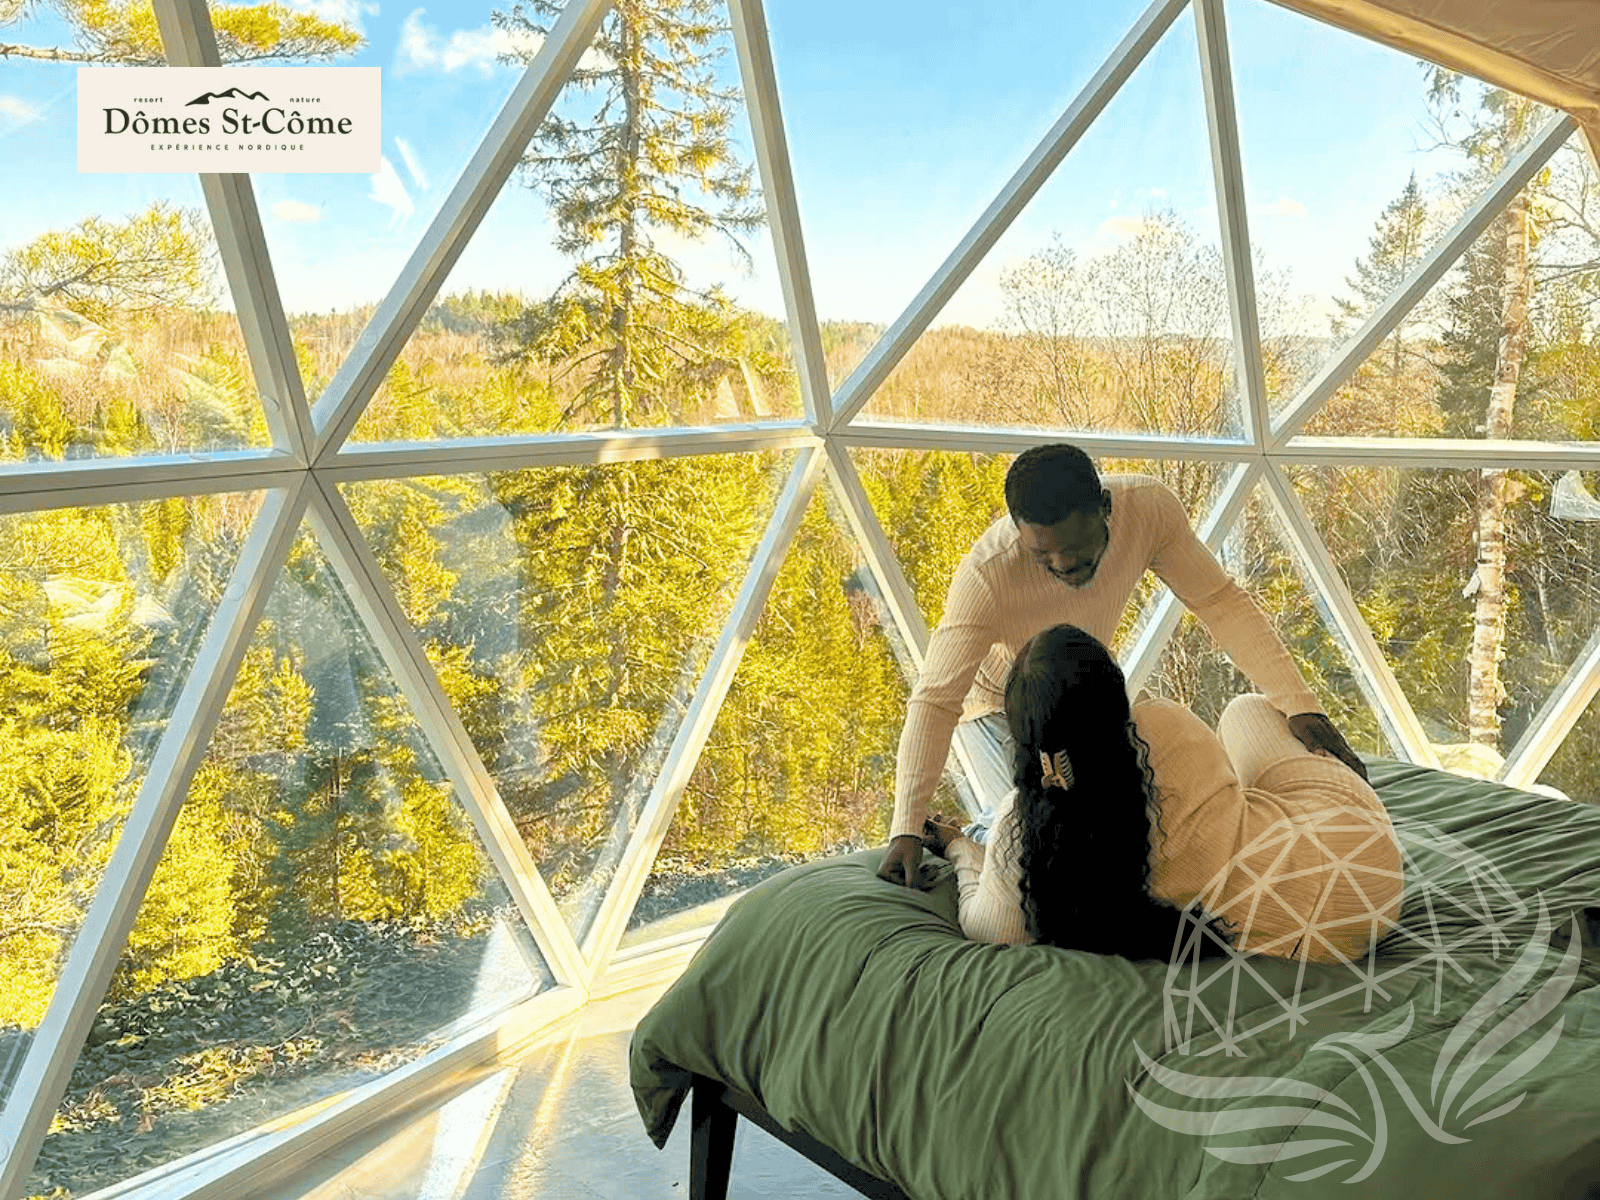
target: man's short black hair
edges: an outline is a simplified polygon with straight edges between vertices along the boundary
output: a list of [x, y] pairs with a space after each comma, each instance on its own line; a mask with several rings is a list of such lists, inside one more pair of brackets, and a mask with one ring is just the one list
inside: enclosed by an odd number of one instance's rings
[[1031, 448], [1018, 456], [1007, 473], [1003, 491], [1008, 509], [1015, 521], [1047, 526], [1054, 525], [1076, 512], [1100, 509], [1104, 490], [1093, 462], [1080, 448], [1069, 444], [1049, 444]]

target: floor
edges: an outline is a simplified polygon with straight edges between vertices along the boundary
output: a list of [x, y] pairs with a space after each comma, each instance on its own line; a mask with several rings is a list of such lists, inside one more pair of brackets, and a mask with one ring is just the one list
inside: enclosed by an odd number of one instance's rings
[[[658, 1151], [645, 1135], [627, 1080], [628, 1043], [634, 1024], [658, 994], [659, 988], [593, 1003], [574, 1018], [570, 1028], [529, 1053], [522, 1063], [488, 1078], [434, 1112], [346, 1146], [305, 1175], [270, 1191], [263, 1200], [678, 1200], [688, 1195], [689, 1120], [684, 1110], [665, 1149]], [[768, 1135], [740, 1121], [728, 1200], [856, 1196], [851, 1189]]]

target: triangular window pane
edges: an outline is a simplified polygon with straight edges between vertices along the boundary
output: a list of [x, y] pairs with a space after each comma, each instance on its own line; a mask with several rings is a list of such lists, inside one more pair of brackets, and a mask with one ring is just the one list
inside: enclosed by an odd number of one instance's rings
[[979, 455], [953, 451], [855, 450], [850, 454], [862, 484], [906, 576], [930, 631], [938, 625], [956, 568], [973, 543], [1005, 510], [1003, 484], [1012, 456], [990, 454]]
[[[1412, 468], [1324, 467], [1295, 472], [1296, 487], [1428, 736], [1448, 765], [1490, 778], [1586, 645], [1600, 619], [1600, 578], [1596, 565], [1595, 522], [1569, 493], [1585, 476], [1562, 477], [1561, 472], [1490, 472]], [[1503, 533], [1503, 560], [1497, 570], [1490, 559], [1480, 568], [1475, 531], [1488, 525], [1490, 488], [1497, 477], [1505, 495], [1496, 520]], [[1503, 631], [1496, 644], [1475, 643], [1477, 630], [1498, 625]], [[1474, 689], [1493, 700], [1474, 718]]]
[[153, 23], [89, 6], [20, 5], [7, 13], [5, 92], [0, 131], [13, 185], [7, 189], [5, 247], [0, 253], [0, 458], [16, 460], [138, 456], [269, 447], [273, 440], [216, 248], [223, 231], [214, 228], [196, 175], [187, 172], [79, 172], [75, 80], [78, 67], [161, 66], [167, 62]]
[[862, 411], [868, 419], [1032, 428], [1226, 436], [1240, 432], [1229, 349], [1232, 344], [1193, 16], [1181, 15]]
[[[493, 4], [408, 9], [402, 20], [375, 19], [377, 9], [357, 4], [338, 6], [336, 22], [363, 41], [335, 59], [338, 66], [382, 68], [381, 158], [378, 173], [281, 173], [262, 170], [251, 175], [275, 275], [311, 402], [319, 397], [396, 279], [521, 77], [522, 65], [498, 61], [514, 42], [492, 25]], [[517, 247], [502, 243], [508, 278], [516, 272]]]
[[[633, 427], [694, 426], [802, 416], [783, 303], [724, 4], [705, 15], [705, 35], [651, 7], [615, 6], [602, 19], [596, 40], [453, 269], [350, 436], [357, 442]], [[503, 36], [533, 52], [540, 38], [521, 10], [500, 22]], [[642, 41], [645, 66], [624, 47]]]
[[[643, 890], [620, 946], [625, 949], [715, 922], [736, 893], [795, 862], [884, 845], [892, 813], [895, 754], [908, 690], [877, 589], [829, 492], [813, 496]], [[954, 780], [947, 775], [932, 804], [952, 814], [963, 810]]]
[[[29, 1031], [41, 1020], [53, 994], [59, 972], [105, 869], [130, 804], [139, 787], [258, 507], [260, 494], [226, 494], [0, 517], [0, 667], [5, 704], [0, 795], [0, 903], [7, 914], [1, 947], [0, 1026]], [[25, 1046], [21, 1032], [0, 1042], [0, 1095], [8, 1090]]]
[[[1392, 754], [1374, 709], [1369, 704], [1324, 603], [1308, 587], [1276, 515], [1259, 492], [1253, 496], [1225, 542], [1219, 560], [1224, 568], [1252, 597], [1271, 622], [1305, 682], [1352, 747], [1362, 753]], [[1234, 696], [1255, 690], [1191, 613], [1185, 613], [1145, 683], [1148, 692], [1181, 702], [1213, 728]]]
[[[214, 265], [214, 234], [192, 176], [72, 175], [70, 198], [49, 199], [49, 185], [26, 189], [40, 206], [32, 215], [7, 211], [12, 248], [0, 253], [0, 458], [14, 461], [126, 457], [271, 447], [273, 442], [232, 303]], [[161, 259], [154, 283], [119, 265], [153, 257]], [[154, 195], [127, 187], [128, 178], [162, 181]], [[71, 113], [59, 118], [52, 109], [51, 121], [68, 121], [64, 144], [72, 146]], [[96, 274], [93, 267], [105, 260], [117, 265]], [[73, 283], [81, 275], [97, 282]]]
[[[1145, 0], [1121, 0], [1065, 7], [1036, 1], [983, 7], [951, 0], [929, 0], [911, 22], [892, 9], [825, 3], [769, 6], [768, 18], [796, 182], [804, 209], [806, 244], [832, 384], [840, 385], [888, 324], [893, 322], [1146, 9]], [[970, 313], [950, 319], [972, 324]]]
[[530, 852], [578, 939], [586, 933], [632, 832], [783, 482], [788, 454], [698, 457], [357, 484], [347, 490], [351, 504]]
[[302, 535], [279, 579], [158, 867], [29, 1187], [88, 1193], [295, 1112], [413, 1060], [476, 1022], [552, 984], [550, 973], [345, 594], [310, 537]]
[[[1597, 179], [1582, 133], [1574, 135], [1503, 213], [1496, 218], [1380, 344], [1347, 374], [1342, 385], [1300, 430], [1310, 436], [1508, 438], [1560, 441], [1585, 439], [1594, 427], [1582, 380], [1592, 354], [1592, 323], [1583, 316], [1588, 278], [1600, 253], [1600, 238], [1567, 215], [1591, 201]], [[1388, 200], [1368, 208], [1365, 240], [1345, 260], [1345, 284], [1320, 303], [1328, 314], [1286, 359], [1290, 368], [1273, 379], [1275, 410], [1283, 410], [1325, 367], [1342, 358], [1344, 345], [1488, 180], [1482, 172], [1469, 171], [1469, 185], [1450, 175], [1443, 182], [1399, 180]], [[1520, 137], [1530, 138], [1549, 113], [1528, 113]], [[1519, 338], [1503, 340], [1508, 321]]]
[[[1406, 274], [1423, 260], [1469, 198], [1471, 185], [1456, 176], [1466, 160], [1441, 140], [1461, 136], [1482, 93], [1475, 81], [1458, 76], [1456, 101], [1443, 88], [1430, 103], [1433, 69], [1407, 54], [1261, 0], [1238, 0], [1227, 7], [1250, 235], [1268, 269], [1257, 281], [1262, 336], [1269, 363], [1266, 384], [1275, 406], [1286, 403]], [[1425, 304], [1402, 326], [1402, 340], [1414, 338], [1429, 309]], [[1538, 110], [1518, 136], [1526, 137], [1550, 110]], [[1396, 425], [1382, 432], [1418, 432]]]

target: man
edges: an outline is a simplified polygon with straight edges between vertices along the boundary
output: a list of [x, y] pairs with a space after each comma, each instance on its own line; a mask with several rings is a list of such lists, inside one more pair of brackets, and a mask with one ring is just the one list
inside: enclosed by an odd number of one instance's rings
[[958, 721], [967, 746], [1006, 781], [1011, 775], [1009, 739], [1002, 707], [1004, 685], [1017, 649], [1046, 627], [1071, 622], [1109, 646], [1125, 606], [1146, 569], [1152, 570], [1201, 621], [1235, 664], [1288, 720], [1291, 730], [1309, 749], [1328, 752], [1365, 778], [1366, 768], [1316, 702], [1266, 617], [1195, 536], [1180, 501], [1163, 483], [1149, 476], [1099, 476], [1088, 456], [1074, 445], [1038, 446], [1019, 455], [1005, 478], [1008, 513], [984, 532], [955, 571], [942, 620], [931, 638], [922, 672], [909, 700], [898, 753], [895, 813], [879, 876], [915, 887], [928, 799], [939, 782]]

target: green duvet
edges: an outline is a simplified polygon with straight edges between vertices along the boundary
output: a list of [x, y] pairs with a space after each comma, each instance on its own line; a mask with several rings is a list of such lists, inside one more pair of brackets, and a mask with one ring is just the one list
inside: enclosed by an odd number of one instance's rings
[[631, 1081], [649, 1136], [664, 1145], [694, 1073], [718, 1078], [752, 1095], [784, 1126], [803, 1129], [918, 1200], [994, 1200], [1293, 1197], [1569, 1197], [1600, 1196], [1600, 951], [1585, 947], [1580, 910], [1600, 903], [1600, 809], [1378, 759], [1371, 778], [1389, 807], [1406, 856], [1407, 892], [1400, 924], [1360, 969], [1264, 959], [1143, 964], [1046, 947], [1003, 947], [966, 941], [957, 929], [954, 877], [937, 859], [926, 891], [908, 891], [875, 879], [879, 850], [808, 864], [769, 879], [737, 902], [683, 975], [639, 1024], [632, 1042]]

